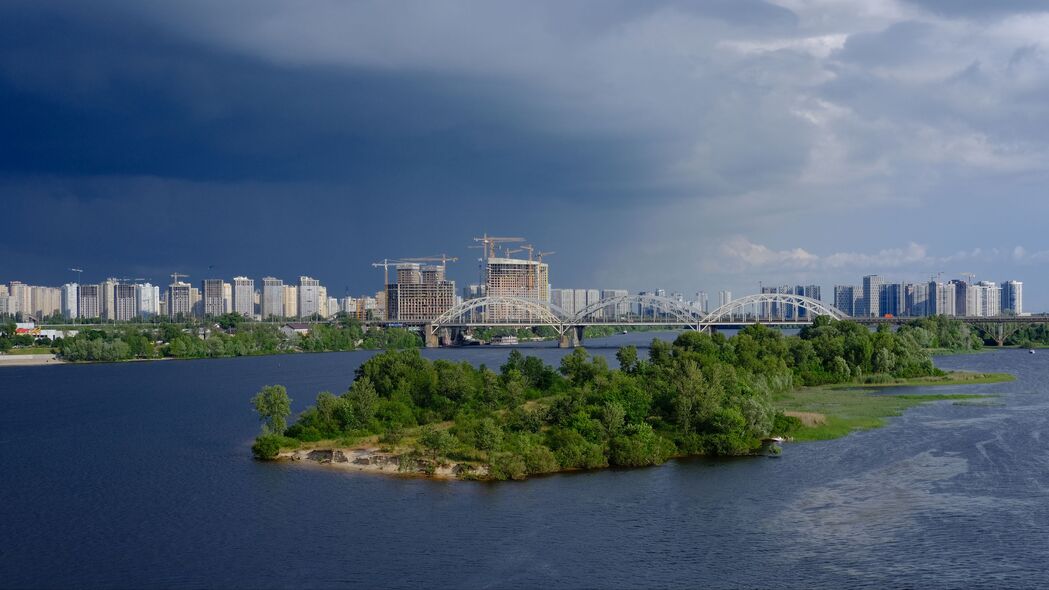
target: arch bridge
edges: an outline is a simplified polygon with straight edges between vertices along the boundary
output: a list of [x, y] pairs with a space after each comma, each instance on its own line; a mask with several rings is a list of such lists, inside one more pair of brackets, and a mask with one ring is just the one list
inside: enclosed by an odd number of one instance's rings
[[848, 319], [848, 315], [833, 307], [811, 298], [786, 293], [767, 293], [747, 296], [731, 302], [705, 314], [695, 307], [674, 299], [652, 295], [623, 295], [601, 299], [571, 314], [554, 305], [527, 298], [493, 296], [467, 300], [451, 308], [426, 325], [424, 331], [427, 346], [438, 346], [442, 340], [450, 343], [453, 331], [464, 331], [475, 328], [509, 327], [514, 328], [550, 327], [559, 335], [561, 347], [579, 346], [582, 342], [585, 327], [595, 325], [632, 325], [690, 329], [707, 332], [719, 327], [735, 327], [759, 323], [771, 325], [792, 326], [809, 324], [816, 316], [827, 315], [837, 319]]

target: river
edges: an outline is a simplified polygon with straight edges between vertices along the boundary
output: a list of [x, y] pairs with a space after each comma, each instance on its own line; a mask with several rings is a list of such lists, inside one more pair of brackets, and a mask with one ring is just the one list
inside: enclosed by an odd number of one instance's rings
[[[886, 427], [826, 442], [785, 445], [783, 457], [676, 461], [654, 468], [565, 474], [497, 484], [390, 478], [314, 466], [262, 463], [250, 459], [250, 444], [259, 427], [248, 398], [264, 384], [285, 383], [298, 412], [322, 390], [344, 391], [367, 352], [0, 369], [0, 587], [240, 587], [544, 588], [675, 586], [726, 588], [1045, 587], [1049, 584], [1049, 418], [1049, 352], [1003, 351], [937, 358], [939, 367], [1016, 373], [1016, 382], [934, 390], [1000, 394], [993, 404], [944, 401], [913, 408]], [[425, 351], [430, 358], [462, 359], [498, 368], [510, 350], [486, 347]], [[611, 357], [620, 343], [644, 344], [653, 334], [632, 334], [591, 341], [593, 351]], [[523, 351], [555, 364], [564, 351], [545, 345]]]

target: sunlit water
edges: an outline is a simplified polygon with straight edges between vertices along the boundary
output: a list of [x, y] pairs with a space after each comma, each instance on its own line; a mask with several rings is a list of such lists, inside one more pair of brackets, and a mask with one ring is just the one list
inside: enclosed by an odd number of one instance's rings
[[[885, 428], [826, 442], [788, 445], [780, 459], [688, 460], [648, 469], [598, 471], [495, 484], [400, 479], [251, 460], [249, 446], [259, 426], [247, 399], [264, 384], [284, 383], [300, 411], [322, 390], [343, 391], [367, 353], [339, 353], [232, 359], [0, 369], [0, 587], [621, 587], [658, 586], [795, 588], [916, 587], [1049, 587], [1049, 353], [997, 352], [936, 359], [941, 367], [1016, 373], [1015, 383], [930, 390], [1000, 394], [994, 405], [942, 401], [912, 409]], [[430, 358], [464, 359], [498, 369], [510, 350], [488, 347], [427, 351]], [[650, 333], [592, 341], [612, 360], [617, 344], [647, 342]], [[555, 364], [563, 351], [542, 347], [527, 351]]]

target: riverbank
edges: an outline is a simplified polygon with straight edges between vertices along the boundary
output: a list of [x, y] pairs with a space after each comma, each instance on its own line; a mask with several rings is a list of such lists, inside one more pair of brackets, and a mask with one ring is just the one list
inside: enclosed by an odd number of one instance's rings
[[324, 445], [283, 451], [278, 454], [277, 460], [296, 462], [308, 461], [346, 471], [358, 472], [406, 477], [424, 477], [447, 480], [464, 479], [486, 479], [488, 475], [487, 467], [477, 463], [433, 460], [423, 457], [407, 448], [392, 449], [376, 446], [371, 442], [350, 446]]
[[53, 354], [5, 354], [0, 356], [0, 367], [30, 366], [53, 365], [67, 364], [66, 361], [60, 360]]
[[[1002, 383], [1015, 380], [1010, 374], [955, 371], [945, 375], [895, 380], [891, 383], [869, 384], [842, 384], [802, 388], [774, 397], [774, 406], [786, 415], [797, 418], [802, 425], [790, 435], [790, 440], [798, 442], [840, 438], [856, 431], [883, 427], [892, 416], [898, 416], [911, 407], [935, 401], [953, 400], [957, 403], [973, 403], [964, 401], [994, 397], [983, 394], [937, 394], [883, 393], [886, 387], [901, 388]], [[291, 462], [309, 462], [347, 471], [406, 477], [425, 477], [450, 480], [455, 479], [490, 480], [488, 466], [480, 461], [457, 461], [445, 458], [435, 459], [427, 457], [416, 448], [418, 433], [412, 428], [397, 445], [382, 444], [378, 436], [370, 436], [355, 442], [346, 440], [328, 440], [311, 443], [299, 442], [296, 447], [282, 447], [275, 460]], [[697, 456], [690, 454], [676, 454], [672, 458], [679, 459]], [[579, 471], [577, 467], [555, 472]]]
[[1013, 381], [1016, 377], [1003, 373], [982, 373], [956, 371], [940, 376], [896, 380], [892, 382], [873, 384], [842, 384], [801, 388], [791, 392], [774, 396], [774, 406], [786, 415], [799, 419], [803, 425], [790, 435], [793, 441], [828, 440], [845, 436], [855, 431], [883, 427], [889, 418], [901, 415], [906, 409], [929, 402], [948, 400], [967, 400], [994, 397], [986, 394], [911, 394], [907, 393], [889, 394], [881, 392], [885, 388], [901, 388], [937, 386], [991, 384]]

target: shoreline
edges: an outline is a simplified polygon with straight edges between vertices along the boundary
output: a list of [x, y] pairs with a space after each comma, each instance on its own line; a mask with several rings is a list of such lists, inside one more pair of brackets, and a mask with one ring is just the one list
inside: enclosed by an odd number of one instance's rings
[[[773, 400], [774, 405], [786, 415], [798, 418], [803, 424], [783, 442], [798, 443], [841, 438], [858, 431], [876, 429], [887, 425], [890, 418], [902, 415], [907, 409], [930, 402], [949, 401], [960, 403], [970, 400], [990, 398], [993, 394], [936, 393], [928, 394], [905, 393], [913, 387], [973, 385], [1014, 381], [1016, 376], [1005, 373], [983, 373], [964, 371], [953, 371], [942, 377], [908, 379], [898, 383], [880, 384], [849, 383], [800, 388]], [[273, 461], [288, 463], [306, 462], [344, 471], [403, 477], [418, 477], [439, 480], [495, 481], [488, 478], [488, 465], [445, 459], [434, 461], [420, 457], [409, 448], [390, 449], [377, 446], [374, 438], [370, 437], [356, 445], [341, 445], [331, 441], [322, 441], [323, 444], [305, 443], [297, 448], [283, 448]], [[763, 447], [746, 456], [755, 457], [779, 454]], [[709, 458], [713, 455], [674, 455], [670, 460]], [[887, 387], [899, 387], [902, 391], [896, 394], [872, 393]], [[577, 467], [541, 474], [548, 475], [581, 471]], [[402, 469], [401, 464], [405, 459], [413, 463]]]
[[0, 356], [0, 367], [13, 367], [36, 366], [72, 364], [66, 361], [57, 358], [56, 354], [4, 354]]

